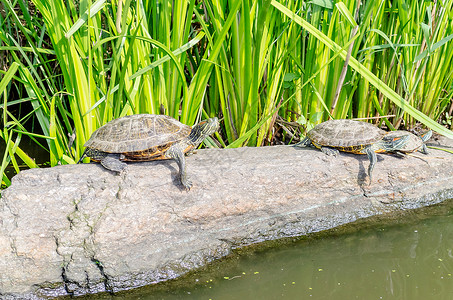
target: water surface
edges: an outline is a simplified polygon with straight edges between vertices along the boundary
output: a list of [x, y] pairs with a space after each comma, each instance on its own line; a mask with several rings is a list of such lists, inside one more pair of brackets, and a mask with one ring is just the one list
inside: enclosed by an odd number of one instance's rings
[[[381, 217], [351, 225], [312, 237], [297, 241], [288, 241], [277, 247], [266, 245], [243, 251], [211, 266], [180, 279], [116, 296], [102, 295], [102, 299], [219, 299], [377, 299], [408, 299], [412, 300], [453, 299], [453, 219], [452, 200], [446, 204], [407, 213], [395, 219], [387, 220]], [[101, 299], [96, 297], [88, 297], [85, 299]], [[378, 225], [384, 222], [389, 225]]]

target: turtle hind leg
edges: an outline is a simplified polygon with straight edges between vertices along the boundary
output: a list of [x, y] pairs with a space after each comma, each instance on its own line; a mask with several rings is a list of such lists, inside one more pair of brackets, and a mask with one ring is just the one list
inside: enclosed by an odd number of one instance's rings
[[126, 170], [127, 164], [123, 162], [120, 161], [120, 155], [118, 154], [109, 154], [100, 160], [101, 165], [105, 168], [111, 171], [117, 172], [119, 174], [123, 174]]
[[334, 148], [328, 147], [326, 147], [324, 146], [319, 149], [325, 154], [331, 156], [335, 156], [335, 157], [339, 155], [339, 150]]

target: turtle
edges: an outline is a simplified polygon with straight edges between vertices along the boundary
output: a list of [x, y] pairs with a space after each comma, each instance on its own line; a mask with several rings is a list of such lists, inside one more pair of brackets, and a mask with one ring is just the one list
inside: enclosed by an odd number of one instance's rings
[[128, 165], [122, 161], [146, 161], [168, 159], [174, 159], [177, 163], [179, 167], [179, 171], [180, 181], [186, 190], [190, 190], [192, 184], [186, 172], [185, 155], [193, 151], [205, 138], [218, 130], [219, 126], [219, 121], [216, 117], [205, 120], [199, 123], [192, 128], [167, 115], [143, 114], [136, 114], [123, 117], [110, 121], [93, 132], [89, 140], [84, 144], [85, 150], [78, 162], [79, 163], [86, 157], [90, 157], [92, 161], [100, 162], [103, 167], [107, 169], [119, 173], [123, 173], [126, 169]]
[[319, 149], [326, 154], [335, 156], [341, 151], [357, 154], [366, 154], [370, 162], [368, 169], [368, 174], [371, 184], [372, 178], [372, 172], [377, 160], [376, 153], [396, 151], [404, 147], [409, 137], [405, 134], [396, 134], [388, 137], [387, 132], [369, 123], [346, 119], [338, 119], [326, 121], [317, 125], [309, 131], [306, 137], [294, 146], [299, 147], [306, 147], [313, 146]]
[[416, 135], [408, 131], [399, 130], [395, 130], [388, 133], [388, 137], [394, 136], [398, 136], [404, 134], [408, 135], [409, 137], [408, 141], [405, 146], [397, 150], [390, 152], [395, 153], [404, 156], [408, 153], [410, 153], [418, 151], [424, 154], [429, 154], [428, 150], [425, 143], [430, 139], [432, 135], [432, 131], [430, 130], [426, 132], [419, 136]]

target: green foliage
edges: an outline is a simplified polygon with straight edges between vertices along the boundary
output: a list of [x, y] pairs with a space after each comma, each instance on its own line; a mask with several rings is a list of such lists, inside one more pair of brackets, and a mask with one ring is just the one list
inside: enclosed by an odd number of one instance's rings
[[[438, 124], [432, 120], [422, 112], [414, 108], [411, 103], [398, 94], [381, 80], [367, 68], [366, 68], [357, 60], [351, 57], [348, 65], [351, 67], [389, 99], [395, 105], [410, 115], [410, 116], [427, 125], [431, 128], [449, 137], [453, 138], [453, 133]], [[276, 1], [273, 1], [273, 5], [288, 16], [292, 18], [320, 41], [327, 47], [337, 53], [344, 59], [346, 59], [347, 53], [338, 45], [315, 27], [303, 19], [297, 16], [285, 7]], [[381, 107], [377, 104], [377, 108], [381, 109]], [[332, 106], [333, 111], [336, 107]], [[362, 103], [362, 110], [364, 105]]]
[[[30, 2], [0, 0], [0, 106], [3, 125], [0, 135], [6, 145], [0, 171], [5, 185], [10, 184], [4, 170], [10, 165], [17, 173], [21, 167], [17, 157], [28, 167], [38, 166], [20, 147], [21, 137], [25, 134], [37, 144], [48, 150], [51, 165], [74, 163], [81, 155], [84, 143], [95, 129], [113, 119], [130, 114], [145, 113], [164, 113], [191, 125], [203, 118], [217, 116], [223, 118], [222, 131], [206, 144], [226, 147], [259, 146], [273, 143], [278, 120], [303, 124], [306, 129], [329, 118], [365, 118], [391, 116], [383, 118], [388, 127], [412, 126], [418, 121], [451, 138], [452, 133], [434, 120], [451, 127], [452, 101], [452, 77], [453, 35], [452, 0], [440, 2], [426, 1], [334, 1], [216, 0], [159, 1], [103, 0], [92, 1], [34, 0]], [[40, 128], [24, 126], [31, 121]], [[24, 116], [20, 113], [22, 105], [27, 108]]]

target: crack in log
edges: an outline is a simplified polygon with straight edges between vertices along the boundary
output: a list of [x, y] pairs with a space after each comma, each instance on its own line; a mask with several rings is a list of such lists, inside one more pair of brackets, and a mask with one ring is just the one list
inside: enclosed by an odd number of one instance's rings
[[5, 231], [4, 231], [9, 240], [9, 246], [13, 254], [18, 257], [22, 257], [18, 254], [17, 248], [15, 243], [15, 239], [11, 236], [11, 234], [14, 230], [18, 228], [18, 224], [19, 214], [14, 212], [12, 208], [9, 204], [5, 197], [1, 197], [0, 200], [3, 205], [4, 209], [3, 212], [9, 212], [13, 219], [11, 223], [12, 225], [10, 229], [8, 231], [7, 229], [2, 219], [8, 220], [9, 218], [7, 216], [1, 215], [0, 224], [2, 228], [6, 229]]
[[109, 279], [107, 275], [104, 270], [104, 267], [101, 261], [100, 261], [93, 256], [92, 258], [91, 256], [91, 260], [99, 270], [100, 274], [103, 276], [104, 280], [103, 280], [105, 291], [109, 292], [109, 293], [113, 294], [113, 289], [110, 285], [109, 283]]
[[[89, 198], [85, 199], [83, 197], [72, 202], [74, 208], [65, 216], [69, 224], [60, 232], [61, 236], [58, 234], [54, 235], [56, 248], [55, 249], [56, 253], [62, 258], [61, 275], [61, 279], [67, 294], [71, 296], [75, 296], [80, 293], [84, 293], [100, 283], [106, 292], [112, 293], [113, 289], [110, 284], [110, 281], [104, 270], [104, 266], [96, 256], [94, 249], [94, 238], [96, 225], [102, 218], [109, 205], [107, 205], [92, 217], [83, 213], [83, 207], [80, 206], [83, 201], [89, 201]], [[100, 275], [94, 281], [88, 269], [89, 262], [93, 262]], [[75, 262], [73, 257], [76, 254], [82, 255], [86, 261], [85, 266], [79, 266]], [[84, 279], [80, 280], [74, 280], [73, 277], [77, 279], [77, 274], [82, 275]], [[68, 228], [71, 233], [66, 232]]]
[[73, 296], [74, 294], [74, 292], [70, 289], [70, 285], [73, 284], [68, 278], [66, 274], [66, 268], [63, 266], [62, 265], [61, 272], [61, 277], [64, 284], [64, 288], [68, 295]]

